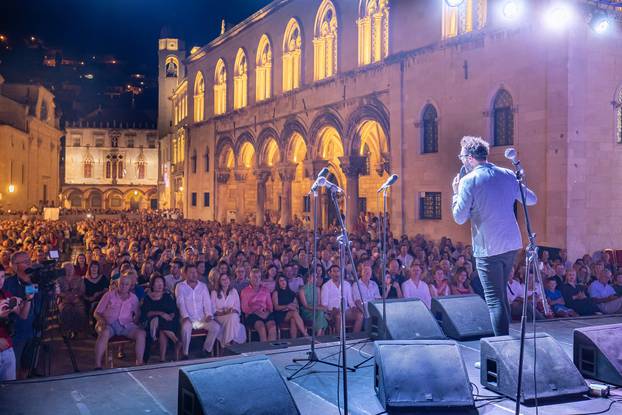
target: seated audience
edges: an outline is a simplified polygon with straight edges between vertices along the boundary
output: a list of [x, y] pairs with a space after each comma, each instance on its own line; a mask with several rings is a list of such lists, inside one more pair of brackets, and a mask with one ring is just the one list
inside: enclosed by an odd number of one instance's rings
[[577, 283], [577, 272], [573, 269], [569, 269], [566, 273], [566, 282], [562, 285], [561, 289], [566, 305], [576, 311], [579, 315], [586, 316], [593, 315], [596, 313], [600, 313], [599, 309], [592, 299], [587, 296], [587, 289], [584, 285]]
[[290, 281], [286, 276], [281, 274], [277, 278], [275, 291], [272, 294], [272, 299], [274, 310], [274, 317], [278, 328], [283, 323], [289, 323], [290, 333], [290, 338], [296, 338], [299, 331], [301, 335], [306, 336], [306, 329], [299, 312], [299, 307], [295, 292], [291, 290], [288, 284]]
[[431, 291], [427, 283], [421, 280], [423, 272], [421, 266], [417, 264], [412, 264], [409, 270], [409, 279], [402, 284], [402, 289], [404, 298], [415, 298], [420, 299], [430, 310], [431, 306]]
[[462, 267], [457, 269], [454, 275], [453, 282], [451, 286], [451, 295], [464, 295], [473, 294], [474, 292], [470, 285], [468, 278], [467, 272], [466, 268]]
[[622, 297], [622, 272], [618, 272], [614, 280], [613, 285], [612, 285], [618, 297]]
[[75, 273], [75, 267], [68, 263], [64, 263], [65, 272], [65, 276], [58, 280], [60, 291], [58, 298], [59, 313], [61, 326], [64, 331], [69, 332], [70, 337], [74, 338], [85, 328], [86, 316], [84, 302], [85, 287], [83, 278]]
[[175, 296], [176, 294], [176, 286], [183, 280], [182, 273], [183, 262], [179, 260], [176, 260], [171, 263], [170, 268], [170, 272], [167, 276], [165, 274], [166, 288], [168, 292]]
[[590, 296], [597, 305], [602, 313], [607, 314], [613, 314], [622, 313], [622, 297], [617, 296], [614, 288], [609, 284], [611, 276], [611, 272], [608, 270], [602, 270], [598, 275], [598, 279], [591, 283], [588, 290]]
[[87, 260], [85, 254], [79, 254], [76, 258], [76, 260], [74, 266], [74, 274], [80, 277], [84, 277], [86, 275], [88, 268], [87, 264]]
[[235, 343], [240, 344], [246, 342], [246, 331], [240, 320], [241, 311], [239, 294], [235, 288], [231, 286], [231, 279], [227, 273], [221, 273], [215, 289], [211, 294], [211, 300], [214, 311], [215, 318], [222, 327], [218, 340], [223, 347]]
[[175, 300], [170, 293], [165, 290], [165, 278], [158, 273], [153, 273], [150, 278], [149, 283], [149, 289], [143, 301], [141, 309], [141, 313], [147, 324], [148, 333], [147, 350], [149, 350], [152, 342], [159, 341], [160, 362], [165, 362], [167, 349], [169, 340], [176, 346], [179, 341], [175, 333], [177, 332], [179, 320], [177, 306]]
[[201, 330], [208, 331], [203, 346], [203, 350], [205, 354], [211, 354], [216, 340], [222, 327], [214, 320], [211, 298], [206, 284], [198, 281], [198, 273], [195, 264], [189, 263], [184, 266], [183, 273], [183, 281], [177, 283], [175, 290], [175, 296], [181, 320], [182, 359], [188, 359], [189, 349], [193, 330]]
[[130, 291], [132, 283], [132, 277], [125, 275], [120, 277], [117, 286], [103, 295], [101, 300], [95, 310], [94, 315], [97, 322], [96, 329], [98, 336], [95, 346], [95, 369], [101, 369], [102, 365], [102, 359], [109, 340], [115, 336], [122, 336], [135, 340], [136, 365], [142, 365], [145, 346], [145, 341], [146, 335], [144, 330], [140, 328], [138, 324], [140, 319], [140, 310], [138, 298]]
[[[335, 329], [336, 334], [341, 332], [341, 298], [340, 275], [340, 270], [338, 265], [333, 265], [328, 269], [328, 274], [331, 279], [322, 285], [321, 296], [321, 303], [328, 311], [328, 319], [330, 323]], [[353, 332], [357, 333], [361, 331], [363, 322], [363, 314], [353, 301], [351, 287], [347, 281], [343, 281], [343, 290], [345, 302], [345, 321], [353, 323]]]
[[445, 272], [442, 268], [438, 267], [434, 272], [432, 281], [429, 286], [430, 290], [431, 297], [434, 298], [445, 296], [449, 296], [451, 292], [449, 284], [445, 276]]
[[[385, 284], [387, 289], [383, 293], [384, 299], [393, 299], [402, 298], [403, 294], [399, 282], [402, 278], [401, 275], [399, 278], [388, 273], [385, 277]], [[383, 289], [385, 287], [380, 287]]]
[[5, 272], [4, 268], [0, 263], [0, 381], [16, 380], [16, 360], [12, 342], [9, 316], [14, 315], [21, 319], [26, 319], [30, 311], [31, 303], [29, 300], [24, 301], [20, 298], [14, 296], [10, 293], [2, 289], [5, 281]]
[[[300, 289], [298, 297], [301, 306], [300, 310], [301, 316], [304, 321], [312, 321], [316, 331], [316, 336], [324, 336], [325, 330], [328, 326], [328, 322], [326, 318], [326, 308], [320, 304], [320, 288], [323, 282], [322, 276], [323, 274], [323, 269], [319, 263], [317, 269], [319, 272], [314, 276], [308, 275], [306, 284]], [[314, 312], [314, 300], [315, 302], [315, 315]]]
[[257, 268], [250, 271], [249, 285], [241, 291], [241, 308], [245, 315], [245, 322], [246, 326], [257, 331], [260, 341], [271, 341], [276, 340], [277, 334], [277, 330], [275, 320], [273, 313], [273, 303], [271, 298], [271, 294], [266, 288], [261, 285], [261, 273]]
[[108, 291], [109, 285], [109, 281], [104, 275], [100, 273], [100, 266], [99, 262], [94, 261], [89, 264], [87, 272], [84, 278], [84, 287], [85, 285], [84, 296], [85, 304], [88, 315], [92, 315], [94, 309], [104, 293]]
[[564, 299], [561, 292], [557, 286], [557, 279], [553, 276], [546, 279], [545, 292], [547, 300], [553, 311], [556, 317], [575, 317], [579, 315], [576, 312], [570, 308], [566, 306]]
[[376, 282], [371, 279], [372, 275], [372, 266], [368, 263], [363, 263], [361, 267], [360, 277], [357, 284], [356, 282], [352, 284], [352, 295], [355, 303], [362, 313], [367, 314], [367, 305], [369, 301], [377, 300], [381, 298], [379, 288]]

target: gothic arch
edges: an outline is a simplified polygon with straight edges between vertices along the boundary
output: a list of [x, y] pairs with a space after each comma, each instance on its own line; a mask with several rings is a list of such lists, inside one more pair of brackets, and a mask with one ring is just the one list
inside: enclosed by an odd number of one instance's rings
[[337, 132], [343, 141], [344, 134], [343, 121], [341, 116], [336, 111], [330, 110], [326, 110], [317, 116], [316, 116], [309, 130], [308, 141], [314, 148], [314, 153], [318, 151], [319, 147], [319, 135], [322, 129], [326, 127], [333, 127]]
[[[257, 140], [258, 158], [258, 165], [261, 166], [265, 164], [266, 158], [266, 153], [267, 147], [271, 140], [274, 139], [280, 150], [281, 146], [281, 138], [277, 132], [273, 127], [267, 127], [262, 130], [258, 136]], [[279, 156], [280, 162], [283, 157]]]
[[307, 146], [309, 145], [308, 140], [308, 136], [307, 129], [303, 121], [297, 117], [289, 117], [286, 121], [281, 134], [281, 146], [283, 147], [287, 146], [290, 141], [293, 134], [296, 133], [300, 135], [304, 139]]
[[223, 157], [228, 150], [234, 151], [234, 146], [233, 142], [230, 137], [226, 136], [222, 136], [217, 140], [216, 151], [216, 161], [218, 169], [227, 168], [225, 161], [224, 162]]
[[378, 123], [381, 127], [387, 139], [388, 152], [390, 149], [390, 128], [388, 112], [383, 104], [379, 102], [374, 102], [362, 106], [356, 109], [349, 117], [347, 131], [344, 138], [346, 150], [346, 154], [351, 155], [355, 155], [359, 153], [361, 143], [360, 128], [366, 121], [373, 121]]

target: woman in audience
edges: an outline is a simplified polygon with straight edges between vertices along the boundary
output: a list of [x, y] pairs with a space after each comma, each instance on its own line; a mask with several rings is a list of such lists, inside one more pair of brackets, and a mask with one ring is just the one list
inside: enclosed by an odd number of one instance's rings
[[59, 305], [60, 319], [63, 330], [69, 332], [70, 337], [73, 338], [85, 328], [86, 318], [84, 303], [84, 298], [85, 288], [83, 278], [75, 274], [73, 265], [68, 262], [62, 265], [66, 275], [58, 280], [60, 290], [59, 299]]
[[276, 279], [278, 271], [277, 267], [274, 265], [270, 265], [267, 269], [267, 271], [265, 275], [265, 278], [262, 278], [261, 285], [268, 289], [271, 293], [275, 291], [276, 285]]
[[250, 285], [243, 289], [240, 295], [241, 304], [241, 308], [246, 317], [246, 325], [256, 330], [259, 336], [260, 341], [271, 341], [276, 340], [276, 326], [273, 314], [273, 304], [270, 292], [260, 284], [261, 280], [261, 272], [255, 268], [250, 272]]
[[430, 293], [433, 299], [434, 298], [450, 295], [450, 287], [448, 282], [445, 276], [443, 269], [437, 266], [433, 275], [433, 278], [429, 286], [430, 288]]
[[224, 347], [234, 343], [240, 344], [246, 342], [246, 331], [240, 321], [240, 299], [237, 290], [231, 286], [231, 281], [228, 273], [222, 273], [219, 278], [216, 289], [211, 292], [211, 301], [214, 311], [215, 318], [222, 327], [218, 339], [221, 345]]
[[454, 280], [451, 286], [451, 295], [462, 295], [473, 294], [473, 290], [469, 283], [467, 271], [465, 267], [461, 267], [456, 270], [454, 276]]
[[97, 304], [103, 295], [108, 289], [109, 285], [109, 281], [104, 275], [100, 273], [100, 266], [99, 262], [94, 261], [89, 264], [87, 272], [84, 278], [84, 285], [85, 289], [84, 292], [85, 308], [89, 316], [91, 316]]
[[80, 277], [84, 277], [86, 274], [88, 269], [86, 256], [82, 253], [77, 255], [76, 260], [74, 266], [74, 274]]
[[598, 312], [600, 313], [598, 308], [594, 302], [587, 295], [587, 289], [584, 285], [577, 283], [577, 272], [572, 268], [567, 271], [565, 276], [566, 282], [562, 285], [561, 290], [566, 305], [574, 310], [580, 315], [584, 316], [593, 315]]
[[138, 274], [138, 284], [142, 284], [149, 283], [151, 277], [154, 272], [154, 266], [152, 261], [150, 260], [146, 260], [142, 265]]
[[[387, 273], [386, 278], [385, 276], [386, 281], [385, 281], [387, 289], [383, 294], [385, 299], [395, 299], [403, 297], [402, 291], [397, 276], [393, 276]], [[382, 285], [380, 288], [382, 291]]]
[[618, 297], [622, 297], [622, 272], [618, 272], [614, 280], [613, 285], [612, 285]]
[[554, 277], [550, 277], [546, 279], [545, 292], [548, 302], [552, 309], [556, 317], [575, 317], [579, 315], [576, 312], [570, 308], [566, 306], [564, 299], [561, 292], [557, 287], [557, 282]]
[[289, 323], [290, 329], [290, 338], [296, 338], [299, 331], [304, 337], [306, 334], [306, 329], [303, 321], [300, 315], [299, 310], [298, 302], [296, 297], [296, 293], [289, 288], [287, 278], [281, 274], [277, 278], [275, 291], [272, 294], [272, 299], [274, 310], [274, 317], [278, 328], [283, 323]]
[[[159, 340], [160, 362], [164, 362], [166, 359], [167, 348], [169, 339], [177, 348], [179, 341], [175, 333], [178, 331], [178, 324], [179, 318], [176, 303], [171, 294], [165, 291], [165, 278], [158, 273], [153, 273], [150, 278], [149, 283], [149, 290], [144, 298], [141, 308], [141, 314], [146, 320], [147, 324], [148, 336], [146, 344], [147, 354], [153, 341]], [[145, 360], [148, 360], [148, 356], [145, 356]]]
[[[325, 309], [320, 303], [320, 288], [323, 282], [322, 276], [323, 274], [323, 268], [319, 263], [315, 277], [309, 276], [305, 285], [301, 287], [298, 296], [301, 307], [300, 311], [303, 321], [312, 321], [315, 319], [316, 336], [322, 336], [328, 326], [328, 322], [326, 318]], [[313, 315], [313, 301], [314, 289], [315, 291], [315, 299], [316, 311]]]

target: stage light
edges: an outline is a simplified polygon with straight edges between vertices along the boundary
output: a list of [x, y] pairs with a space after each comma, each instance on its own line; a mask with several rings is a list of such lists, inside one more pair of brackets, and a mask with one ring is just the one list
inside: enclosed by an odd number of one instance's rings
[[521, 6], [518, 1], [514, 0], [510, 0], [505, 2], [503, 6], [502, 11], [504, 17], [509, 20], [515, 20], [520, 16], [521, 12]]
[[461, 5], [464, 1], [465, 0], [445, 0], [446, 4], [450, 7], [457, 7]]
[[610, 18], [604, 13], [600, 13], [596, 12], [598, 13], [593, 14], [590, 20], [590, 26], [596, 33], [601, 34], [607, 31], [610, 26]]
[[563, 4], [557, 4], [548, 9], [546, 13], [546, 22], [548, 27], [555, 30], [560, 30], [566, 27], [571, 19], [571, 12], [567, 6]]
[[134, 193], [135, 197], [136, 196], [138, 195], [138, 191], [135, 190]]

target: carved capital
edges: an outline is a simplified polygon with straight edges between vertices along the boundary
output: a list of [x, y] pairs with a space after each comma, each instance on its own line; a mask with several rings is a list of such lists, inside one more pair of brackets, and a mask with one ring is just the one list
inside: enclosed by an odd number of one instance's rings
[[296, 171], [297, 164], [289, 162], [285, 162], [287, 163], [282, 163], [277, 166], [277, 170], [281, 181], [292, 181], [295, 179]]
[[216, 174], [216, 178], [218, 183], [220, 184], [224, 184], [228, 182], [231, 175], [231, 173], [230, 169], [222, 169], [224, 170], [219, 170]]
[[234, 170], [234, 176], [236, 181], [241, 182], [245, 182], [249, 176], [250, 170], [248, 169], [242, 168], [244, 169], [238, 169]]
[[356, 178], [362, 174], [365, 170], [366, 166], [366, 157], [360, 156], [352, 156], [348, 157], [339, 157], [340, 165], [341, 169], [346, 177], [351, 178]]
[[304, 178], [310, 178], [314, 180], [322, 169], [328, 166], [328, 160], [317, 159], [319, 160], [309, 160], [305, 161], [303, 165], [304, 171]]
[[257, 179], [258, 184], [265, 184], [271, 176], [272, 174], [271, 170], [268, 168], [257, 168], [259, 169], [255, 169], [253, 173], [254, 175]]
[[377, 174], [381, 177], [386, 171], [387, 175], [391, 173], [391, 168], [390, 153], [382, 153], [380, 162], [377, 165], [375, 169]]

